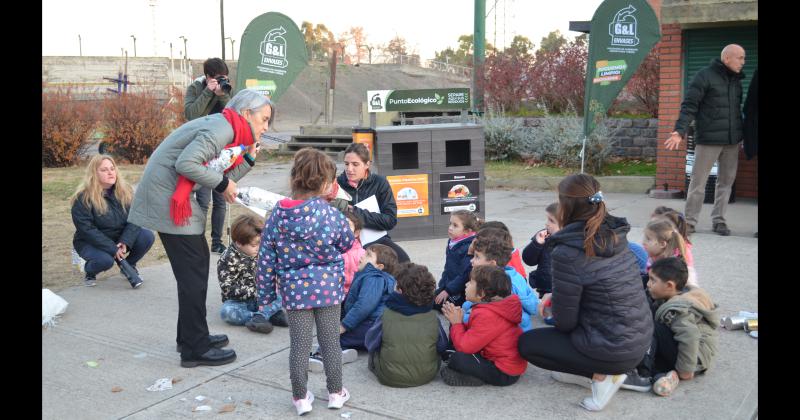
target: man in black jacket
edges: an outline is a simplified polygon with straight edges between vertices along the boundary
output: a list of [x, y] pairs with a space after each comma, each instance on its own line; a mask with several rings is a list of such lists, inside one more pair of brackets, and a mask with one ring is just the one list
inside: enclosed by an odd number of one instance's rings
[[675, 129], [665, 143], [667, 150], [674, 150], [679, 147], [691, 121], [695, 119], [695, 158], [686, 200], [685, 215], [690, 233], [694, 232], [703, 203], [706, 182], [715, 161], [719, 161], [712, 220], [713, 231], [724, 236], [731, 235], [724, 216], [738, 167], [738, 154], [743, 135], [743, 126], [741, 109], [742, 99], [742, 86], [741, 81], [745, 76], [742, 71], [745, 61], [745, 51], [740, 45], [730, 44], [722, 50], [721, 59], [713, 59], [710, 65], [700, 70], [693, 78], [681, 106], [680, 115], [675, 125]]

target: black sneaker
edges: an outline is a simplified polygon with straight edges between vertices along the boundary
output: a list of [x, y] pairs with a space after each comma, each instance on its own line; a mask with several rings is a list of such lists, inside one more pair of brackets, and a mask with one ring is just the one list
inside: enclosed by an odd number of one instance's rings
[[265, 334], [272, 332], [273, 326], [270, 321], [265, 318], [263, 314], [257, 312], [250, 320], [245, 323], [245, 326], [251, 331], [257, 332]]
[[274, 326], [285, 327], [289, 326], [284, 310], [280, 310], [274, 314], [269, 318], [269, 322]]
[[652, 378], [648, 377], [641, 377], [635, 369], [626, 373], [627, 377], [621, 386], [622, 389], [625, 389], [640, 392], [649, 392], [652, 388]]
[[720, 223], [715, 223], [713, 224], [713, 228], [712, 230], [722, 236], [729, 236], [731, 233], [730, 229], [727, 227], [726, 223], [722, 222], [718, 222]]
[[223, 244], [219, 243], [221, 244], [216, 244], [212, 245], [211, 250], [211, 252], [219, 254], [221, 254], [225, 252], [226, 248]]
[[463, 374], [446, 366], [441, 369], [440, 373], [445, 384], [452, 386], [480, 386], [484, 385], [484, 382], [478, 378], [469, 375]]
[[92, 287], [96, 286], [96, 275], [94, 275], [86, 274], [84, 280], [84, 285], [87, 287]]

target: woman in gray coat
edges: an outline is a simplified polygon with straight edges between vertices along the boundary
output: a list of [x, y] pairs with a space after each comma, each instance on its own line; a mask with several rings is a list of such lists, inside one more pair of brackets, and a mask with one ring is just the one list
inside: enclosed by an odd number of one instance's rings
[[[226, 335], [209, 335], [206, 319], [206, 303], [210, 257], [208, 245], [204, 236], [206, 216], [191, 192], [203, 187], [212, 188], [223, 195], [228, 203], [233, 203], [237, 193], [236, 184], [255, 164], [258, 140], [268, 128], [273, 109], [271, 102], [257, 90], [245, 89], [236, 94], [228, 103], [223, 112], [190, 121], [173, 131], [157, 148], [149, 159], [135, 195], [128, 217], [128, 222], [157, 231], [169, 259], [177, 284], [179, 309], [176, 342], [181, 355], [181, 367], [193, 367], [200, 365], [220, 365], [232, 362], [237, 358], [233, 349], [222, 349], [229, 341]], [[223, 149], [241, 147], [247, 148], [223, 174], [205, 165], [218, 156]]]

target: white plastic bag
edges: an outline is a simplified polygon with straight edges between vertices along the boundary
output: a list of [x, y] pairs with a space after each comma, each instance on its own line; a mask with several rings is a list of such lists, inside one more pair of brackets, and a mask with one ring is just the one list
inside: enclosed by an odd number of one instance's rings
[[55, 325], [56, 317], [64, 313], [68, 305], [68, 302], [48, 289], [42, 289], [42, 327], [50, 327]]

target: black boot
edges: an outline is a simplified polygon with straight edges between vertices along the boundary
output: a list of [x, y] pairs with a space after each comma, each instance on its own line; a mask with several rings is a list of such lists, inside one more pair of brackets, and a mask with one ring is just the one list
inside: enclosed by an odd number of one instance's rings
[[269, 318], [269, 321], [272, 325], [282, 327], [287, 327], [289, 326], [287, 318], [285, 313], [282, 309], [278, 311]]

